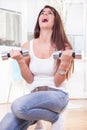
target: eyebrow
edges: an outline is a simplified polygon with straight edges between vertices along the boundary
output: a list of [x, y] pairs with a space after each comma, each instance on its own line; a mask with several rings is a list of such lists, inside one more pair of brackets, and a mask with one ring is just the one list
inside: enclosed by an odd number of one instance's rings
[[[48, 12], [52, 12], [54, 15], [54, 13], [51, 9], [47, 11]], [[44, 12], [47, 12], [45, 10], [42, 10], [41, 13]]]

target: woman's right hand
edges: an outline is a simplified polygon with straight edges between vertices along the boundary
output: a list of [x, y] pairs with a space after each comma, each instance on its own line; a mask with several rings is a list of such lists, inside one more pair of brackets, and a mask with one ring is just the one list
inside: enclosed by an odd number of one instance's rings
[[23, 56], [20, 52], [20, 50], [15, 50], [14, 49], [10, 50], [9, 54], [10, 52], [10, 57], [18, 61], [22, 60], [23, 58]]

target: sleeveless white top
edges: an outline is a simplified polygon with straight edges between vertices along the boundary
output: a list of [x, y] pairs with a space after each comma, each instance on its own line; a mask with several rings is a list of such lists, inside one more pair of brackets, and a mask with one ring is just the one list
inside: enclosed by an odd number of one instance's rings
[[30, 50], [29, 55], [30, 53], [30, 60], [31, 58], [29, 66], [31, 71], [34, 75], [34, 80], [30, 85], [30, 89], [31, 91], [37, 87], [40, 86], [38, 87], [46, 86], [57, 89], [62, 89], [60, 90], [66, 91], [66, 81], [64, 81], [61, 85], [57, 87], [54, 82], [54, 74], [55, 60], [54, 61], [53, 56], [52, 54], [49, 58], [43, 59], [36, 57], [33, 50], [33, 40], [31, 40], [30, 43]]

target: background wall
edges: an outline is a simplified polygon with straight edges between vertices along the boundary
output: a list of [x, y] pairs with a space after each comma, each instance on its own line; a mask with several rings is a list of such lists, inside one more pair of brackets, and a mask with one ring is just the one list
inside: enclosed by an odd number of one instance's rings
[[20, 42], [24, 42], [27, 41], [27, 0], [12, 0], [14, 1], [10, 0], [0, 0], [0, 8], [7, 9], [8, 10], [15, 11], [15, 13], [20, 12], [21, 14], [22, 20], [22, 24], [21, 22], [22, 26], [22, 41]]
[[[70, 98], [87, 98], [87, 57], [87, 33], [87, 3], [81, 3], [79, 4], [73, 4], [69, 11], [68, 12], [68, 16], [66, 26], [66, 30], [73, 45], [73, 42], [76, 47], [76, 49], [81, 50], [81, 48], [84, 54], [84, 55], [82, 60], [75, 60], [75, 71], [68, 83], [68, 89], [70, 96]], [[27, 83], [20, 77], [20, 72], [18, 69], [17, 63], [15, 66], [17, 71], [13, 71], [15, 70], [14, 66], [15, 62], [13, 64], [13, 60], [10, 59], [6, 61], [2, 61], [1, 56], [0, 59], [0, 103], [4, 103], [10, 101], [11, 102], [16, 98], [29, 92], [29, 84], [25, 84]], [[22, 43], [28, 40], [27, 39], [27, 38], [32, 36], [33, 34], [34, 27], [38, 13], [42, 7], [46, 4], [52, 5], [52, 1], [50, 0], [18, 0], [20, 1], [14, 0], [0, 0], [0, 8], [2, 8], [15, 11], [20, 12], [22, 17]], [[3, 50], [4, 51], [11, 49], [13, 47], [1, 46], [0, 47], [0, 54]], [[18, 78], [14, 78], [17, 74]], [[79, 38], [74, 36], [78, 36], [76, 35], [80, 36]]]

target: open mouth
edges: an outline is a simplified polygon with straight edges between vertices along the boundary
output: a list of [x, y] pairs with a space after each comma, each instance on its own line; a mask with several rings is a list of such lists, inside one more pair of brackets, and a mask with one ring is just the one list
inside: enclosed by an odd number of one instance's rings
[[42, 22], [48, 22], [48, 19], [43, 19]]

